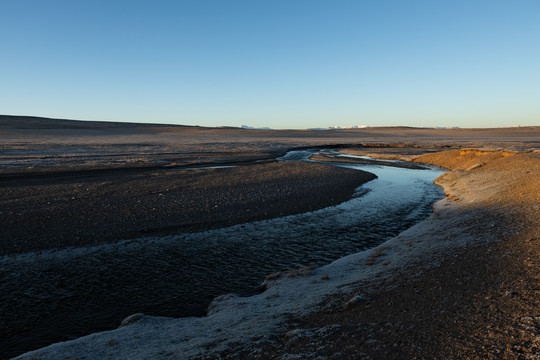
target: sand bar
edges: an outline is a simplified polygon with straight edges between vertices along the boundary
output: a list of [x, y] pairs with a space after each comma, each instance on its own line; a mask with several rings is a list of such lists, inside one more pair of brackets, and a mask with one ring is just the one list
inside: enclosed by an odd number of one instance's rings
[[9, 178], [0, 181], [2, 195], [0, 201], [2, 232], [0, 236], [0, 255], [71, 246], [86, 246], [144, 236], [160, 235], [196, 231], [315, 210], [342, 202], [350, 198], [355, 188], [372, 179], [373, 175], [359, 171], [317, 164], [288, 162], [281, 163], [241, 165], [236, 167], [182, 170], [153, 170], [143, 169], [133, 170], [73, 173], [69, 175], [29, 176], [14, 180]]

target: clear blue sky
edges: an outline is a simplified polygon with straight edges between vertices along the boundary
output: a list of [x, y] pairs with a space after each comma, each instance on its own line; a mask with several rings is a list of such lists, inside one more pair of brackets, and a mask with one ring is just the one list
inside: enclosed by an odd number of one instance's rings
[[527, 125], [540, 125], [540, 0], [425, 0], [367, 1], [325, 0], [250, 0], [123, 1], [115, 0], [0, 0], [0, 114], [30, 115], [79, 119], [171, 123], [213, 126], [228, 125], [268, 126], [275, 128], [300, 128], [363, 124], [371, 126], [388, 125], [481, 127]]

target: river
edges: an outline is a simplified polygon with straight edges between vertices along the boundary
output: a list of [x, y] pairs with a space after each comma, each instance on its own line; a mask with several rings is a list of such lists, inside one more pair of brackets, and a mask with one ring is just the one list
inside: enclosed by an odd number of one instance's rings
[[[255, 294], [267, 274], [306, 265], [321, 266], [346, 255], [374, 247], [429, 216], [434, 203], [443, 197], [442, 190], [431, 182], [443, 172], [437, 169], [415, 170], [383, 166], [339, 164], [343, 166], [373, 172], [378, 178], [359, 187], [354, 198], [342, 204], [312, 212], [203, 232], [155, 238], [142, 238], [91, 247], [47, 251], [3, 257], [0, 264], [0, 334], [6, 334], [1, 341], [13, 351], [12, 356], [56, 342], [76, 338], [90, 333], [114, 328], [128, 315], [139, 312], [149, 315], [175, 317], [200, 316], [214, 297], [226, 293], [234, 293], [245, 296]], [[312, 152], [290, 152], [282, 161], [305, 161]]]

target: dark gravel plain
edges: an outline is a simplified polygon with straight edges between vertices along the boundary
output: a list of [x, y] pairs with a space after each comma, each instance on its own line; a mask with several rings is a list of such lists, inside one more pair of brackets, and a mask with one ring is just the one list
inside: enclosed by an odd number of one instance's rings
[[0, 255], [71, 246], [84, 246], [144, 236], [170, 234], [202, 230], [315, 210], [348, 200], [356, 187], [375, 177], [369, 173], [319, 164], [286, 162], [282, 163], [257, 163], [235, 167], [180, 170], [156, 169], [110, 169], [102, 171], [85, 171], [66, 174], [30, 175], [16, 179], [5, 178], [0, 180]]

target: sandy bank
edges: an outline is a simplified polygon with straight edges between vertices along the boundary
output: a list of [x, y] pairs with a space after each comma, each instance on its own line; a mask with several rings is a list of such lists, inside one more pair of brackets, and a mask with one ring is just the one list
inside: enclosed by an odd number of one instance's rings
[[437, 180], [449, 197], [436, 205], [433, 216], [375, 249], [346, 257], [320, 269], [298, 271], [293, 277], [282, 276], [268, 282], [268, 291], [258, 296], [246, 298], [226, 296], [215, 301], [207, 318], [175, 319], [137, 317], [131, 324], [114, 331], [96, 334], [70, 342], [58, 344], [26, 355], [22, 358], [54, 359], [63, 356], [109, 359], [142, 357], [155, 358], [253, 358], [318, 358], [447, 358], [534, 358], [540, 349], [538, 308], [539, 268], [540, 168], [540, 155], [536, 153], [511, 154], [457, 151], [418, 157], [416, 161], [456, 169], [443, 175]]

